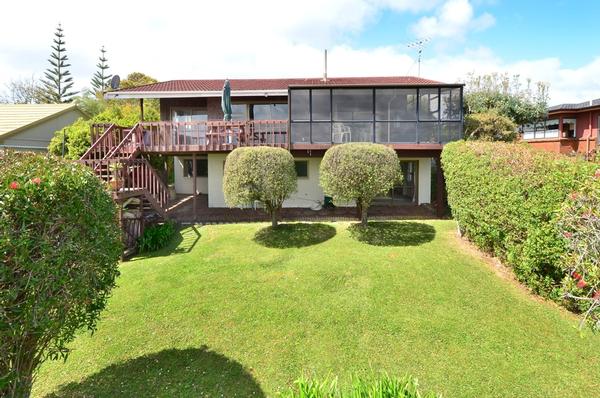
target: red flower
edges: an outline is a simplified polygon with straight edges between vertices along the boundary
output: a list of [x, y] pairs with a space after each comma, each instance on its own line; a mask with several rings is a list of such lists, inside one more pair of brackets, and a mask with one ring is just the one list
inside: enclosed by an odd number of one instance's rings
[[573, 274], [573, 278], [577, 280], [580, 280], [582, 278], [580, 274], [578, 272], [574, 272]]
[[570, 232], [564, 232], [563, 234], [565, 238], [569, 239], [574, 235]]
[[579, 288], [583, 288], [587, 286], [587, 284], [584, 280], [580, 280], [577, 284], [578, 289]]
[[600, 290], [596, 290], [593, 296], [593, 299], [597, 300], [600, 299]]
[[37, 185], [40, 185], [41, 181], [42, 180], [38, 177], [31, 179], [31, 182]]
[[18, 189], [20, 185], [19, 184], [17, 181], [13, 181], [9, 184], [9, 188], [14, 190]]
[[577, 199], [578, 195], [577, 192], [574, 192], [570, 194], [570, 198], [573, 200]]

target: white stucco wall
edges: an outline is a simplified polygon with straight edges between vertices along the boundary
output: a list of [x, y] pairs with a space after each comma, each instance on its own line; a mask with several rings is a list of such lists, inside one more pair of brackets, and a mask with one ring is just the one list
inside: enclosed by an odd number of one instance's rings
[[[184, 176], [184, 170], [183, 159], [192, 159], [192, 156], [187, 156], [177, 157], [177, 155], [174, 159], [174, 173], [175, 189], [176, 193], [181, 194], [193, 194], [193, 178]], [[197, 186], [196, 188], [198, 193], [204, 194], [208, 193], [208, 177], [198, 177], [196, 182]]]
[[60, 130], [76, 121], [79, 118], [85, 116], [78, 110], [74, 109], [26, 129], [10, 135], [4, 138], [0, 138], [0, 146], [5, 147], [9, 147], [16, 150], [46, 151], [50, 141], [56, 131]]
[[299, 177], [297, 180], [297, 191], [291, 195], [289, 199], [284, 202], [284, 207], [313, 207], [319, 203], [323, 203], [324, 196], [323, 191], [319, 184], [319, 171], [320, 163], [322, 158], [307, 158], [299, 157], [294, 160], [304, 160], [308, 161], [308, 177]]
[[[284, 203], [284, 207], [312, 207], [318, 202], [322, 203], [324, 195], [323, 191], [319, 184], [319, 170], [321, 158], [309, 158], [299, 157], [295, 160], [308, 160], [308, 177], [298, 178], [298, 190]], [[213, 154], [208, 154], [208, 179], [204, 178], [206, 180], [206, 189], [202, 184], [202, 193], [208, 192], [208, 207], [222, 208], [226, 207], [222, 186], [223, 182], [223, 170], [226, 154], [217, 153]], [[418, 204], [427, 204], [431, 202], [431, 158], [401, 158], [401, 160], [418, 160], [417, 183], [418, 195], [417, 193]], [[180, 179], [183, 179], [183, 166], [180, 166]], [[176, 172], [176, 191], [180, 193], [177, 183], [178, 180]], [[189, 182], [191, 185], [191, 178], [188, 178]], [[187, 186], [180, 184], [181, 188]], [[190, 184], [189, 193], [192, 191]], [[176, 170], [178, 165], [176, 159]], [[199, 177], [199, 187], [201, 186]]]
[[431, 201], [431, 158], [419, 158], [418, 161], [418, 183], [417, 181], [418, 196], [417, 197], [419, 205], [424, 204], [429, 204]]
[[219, 153], [209, 153], [208, 158], [208, 206], [220, 208], [227, 207], [225, 203], [223, 191], [223, 178], [224, 164], [227, 154]]

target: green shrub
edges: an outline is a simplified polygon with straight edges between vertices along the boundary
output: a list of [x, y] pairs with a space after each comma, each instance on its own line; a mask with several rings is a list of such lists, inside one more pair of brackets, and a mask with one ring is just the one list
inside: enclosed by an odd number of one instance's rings
[[446, 180], [449, 205], [461, 231], [479, 247], [498, 256], [513, 268], [518, 279], [530, 286], [537, 293], [557, 299], [561, 297], [560, 284], [564, 276], [561, 260], [567, 249], [565, 241], [557, 238], [556, 213], [570, 193], [577, 190], [594, 169], [595, 165], [557, 154], [535, 150], [525, 144], [514, 144], [483, 142], [463, 142], [447, 144], [442, 153], [442, 163]]
[[226, 158], [223, 183], [223, 189], [226, 203], [231, 207], [249, 205], [256, 201], [262, 204], [271, 217], [273, 227], [277, 226], [279, 212], [284, 202], [297, 188], [297, 178], [294, 159], [290, 152], [282, 148], [262, 147], [244, 147], [235, 149]]
[[0, 252], [3, 258], [0, 268], [0, 396], [21, 397], [28, 396], [33, 376], [41, 363], [47, 359], [66, 358], [69, 351], [67, 345], [83, 327], [93, 331], [118, 274], [118, 261], [122, 252], [121, 233], [117, 218], [117, 208], [102, 183], [89, 168], [59, 159], [28, 153], [0, 153]]
[[337, 379], [314, 380], [302, 377], [295, 382], [295, 387], [282, 395], [285, 398], [429, 398], [442, 397], [431, 392], [423, 394], [419, 392], [418, 383], [417, 379], [409, 376], [401, 377], [393, 377], [386, 374], [380, 374], [382, 375], [365, 378], [356, 376], [352, 378], [351, 385], [345, 388], [341, 388], [338, 384]]
[[506, 116], [500, 114], [494, 110], [488, 110], [478, 113], [469, 114], [465, 116], [465, 137], [472, 140], [495, 141], [504, 141], [509, 142], [515, 140], [517, 135], [517, 126], [511, 119]]
[[576, 309], [585, 313], [581, 326], [587, 319], [595, 330], [600, 331], [600, 168], [588, 180], [580, 190], [571, 194], [559, 213], [559, 226], [561, 230], [561, 235], [558, 239], [563, 239], [567, 242], [568, 250], [564, 257], [564, 264], [566, 276], [563, 282], [567, 304], [574, 305]]
[[174, 222], [170, 220], [161, 224], [156, 224], [144, 229], [142, 236], [138, 240], [138, 249], [140, 253], [150, 252], [158, 250], [168, 245], [175, 233], [175, 226]]
[[361, 213], [361, 224], [366, 228], [368, 209], [373, 199], [378, 195], [386, 192], [393, 188], [395, 184], [401, 181], [400, 163], [397, 155], [393, 149], [380, 144], [362, 143], [349, 143], [334, 146], [327, 150], [320, 165], [320, 183], [326, 194], [331, 195], [336, 201], [356, 201]]

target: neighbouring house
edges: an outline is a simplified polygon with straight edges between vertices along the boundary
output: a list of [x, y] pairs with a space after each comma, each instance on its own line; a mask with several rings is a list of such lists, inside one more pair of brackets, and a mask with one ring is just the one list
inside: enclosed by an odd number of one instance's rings
[[597, 153], [600, 146], [598, 139], [598, 129], [600, 118], [600, 98], [576, 104], [563, 104], [550, 107], [546, 120], [536, 124], [525, 126], [522, 133], [522, 139], [535, 147], [549, 151], [566, 154], [580, 154], [588, 158]]
[[79, 117], [86, 117], [74, 103], [66, 104], [0, 104], [0, 149], [7, 148], [20, 151], [32, 151], [45, 152], [55, 132], [60, 130], [76, 121]]
[[404, 178], [401, 184], [379, 197], [376, 203], [387, 206], [405, 207], [443, 203], [444, 186], [439, 160], [444, 143], [463, 138], [463, 84], [449, 84], [417, 77], [359, 77], [361, 78], [231, 79], [232, 121], [223, 121], [221, 98], [224, 80], [174, 80], [114, 91], [105, 94], [108, 99], [139, 99], [141, 106], [144, 99], [159, 99], [161, 122], [141, 122], [134, 126], [96, 126], [92, 133], [94, 144], [82, 158], [107, 180], [111, 161], [129, 162], [123, 173], [124, 181], [123, 191], [144, 190], [149, 198], [144, 200], [166, 209], [169, 200], [166, 187], [144, 157], [150, 154], [174, 155], [175, 190], [178, 195], [194, 195], [194, 215], [196, 210], [196, 197], [201, 196], [203, 205], [213, 209], [226, 208], [222, 186], [225, 157], [236, 147], [266, 145], [286, 148], [295, 156], [299, 190], [283, 205], [288, 208], [318, 208], [325, 200], [325, 194], [319, 184], [319, 166], [325, 151], [333, 145], [349, 142], [374, 142], [392, 146], [400, 157]]

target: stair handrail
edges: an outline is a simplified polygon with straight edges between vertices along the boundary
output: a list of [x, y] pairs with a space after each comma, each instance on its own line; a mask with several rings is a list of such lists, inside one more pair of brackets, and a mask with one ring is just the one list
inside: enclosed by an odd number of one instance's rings
[[[126, 143], [131, 140], [131, 137], [135, 135], [137, 132], [139, 128], [139, 123], [136, 123], [130, 130], [123, 138], [120, 143], [116, 146], [104, 156], [104, 159], [109, 159], [113, 158], [115, 154], [123, 148]], [[138, 140], [134, 140], [134, 141], [137, 145], [138, 149], [139, 147], [139, 138]]]
[[146, 191], [153, 197], [163, 210], [166, 210], [168, 206], [169, 198], [168, 186], [164, 183], [147, 159], [141, 158], [122, 160], [123, 170], [127, 170], [128, 167], [133, 166], [140, 165], [142, 170], [136, 174], [130, 175], [125, 171], [124, 177], [124, 188], [137, 189], [141, 189]]
[[113, 129], [118, 126], [113, 123], [108, 126], [105, 130], [103, 134], [94, 142], [92, 144], [88, 149], [80, 158], [80, 160], [85, 160], [90, 158], [90, 154], [95, 151], [98, 146], [104, 141], [109, 134], [111, 134]]

